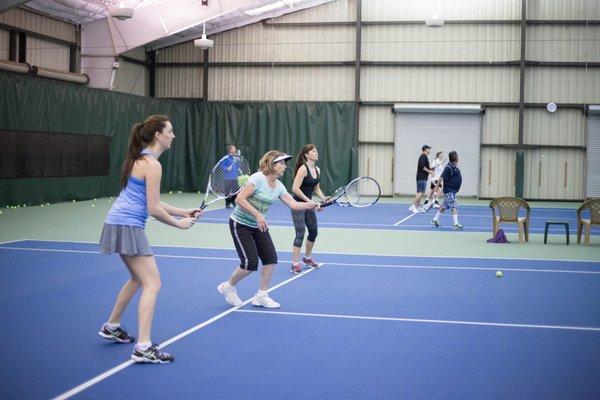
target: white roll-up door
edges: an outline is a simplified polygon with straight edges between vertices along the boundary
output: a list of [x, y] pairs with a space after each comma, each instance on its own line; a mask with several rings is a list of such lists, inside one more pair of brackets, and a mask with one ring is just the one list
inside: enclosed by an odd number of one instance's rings
[[430, 162], [434, 162], [435, 154], [442, 149], [447, 156], [452, 151], [457, 151], [459, 158], [459, 165], [463, 179], [462, 186], [458, 196], [478, 196], [479, 192], [480, 172], [480, 145], [481, 139], [482, 109], [480, 105], [449, 105], [427, 104], [398, 104], [394, 106], [395, 118], [394, 194], [409, 195], [416, 193], [416, 181], [417, 163], [423, 145], [431, 146]]
[[586, 198], [600, 198], [600, 122], [600, 105], [589, 106], [588, 120], [586, 168]]

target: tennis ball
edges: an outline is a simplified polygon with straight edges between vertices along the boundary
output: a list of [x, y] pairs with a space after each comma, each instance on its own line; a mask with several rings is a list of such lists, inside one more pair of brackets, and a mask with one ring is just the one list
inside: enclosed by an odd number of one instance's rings
[[95, 204], [92, 204], [91, 207], [95, 207]]
[[242, 175], [237, 178], [238, 184], [239, 186], [243, 186], [248, 180], [249, 179], [249, 175]]
[[4, 212], [0, 211], [0, 215], [2, 215], [2, 213]]
[[169, 191], [169, 195], [170, 194], [174, 193], [171, 191], [173, 190]]
[[503, 277], [503, 272], [501, 271], [497, 271], [496, 273], [496, 277], [500, 278]]
[[42, 209], [44, 206], [44, 204], [41, 204]]
[[71, 201], [74, 203], [77, 201], [74, 199]]

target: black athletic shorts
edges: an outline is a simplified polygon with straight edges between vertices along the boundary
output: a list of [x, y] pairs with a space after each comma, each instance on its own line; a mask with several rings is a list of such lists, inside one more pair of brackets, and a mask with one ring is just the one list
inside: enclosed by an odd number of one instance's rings
[[256, 271], [258, 268], [258, 260], [260, 259], [263, 265], [273, 264], [277, 264], [277, 254], [272, 240], [268, 231], [262, 232], [257, 228], [251, 227], [237, 222], [230, 218], [229, 223], [230, 230], [240, 261], [240, 268], [251, 271]]

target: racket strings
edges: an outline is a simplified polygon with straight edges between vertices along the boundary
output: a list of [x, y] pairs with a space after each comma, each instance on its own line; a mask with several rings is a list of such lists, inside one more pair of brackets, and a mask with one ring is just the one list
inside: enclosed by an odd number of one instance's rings
[[374, 179], [367, 177], [363, 177], [355, 180], [346, 186], [345, 195], [348, 203], [357, 207], [365, 207], [375, 203], [380, 198], [380, 186]]
[[241, 187], [238, 178], [241, 176], [250, 174], [250, 166], [246, 159], [240, 156], [232, 155], [221, 160], [213, 169], [210, 176], [210, 189], [217, 197], [228, 197], [237, 193]]

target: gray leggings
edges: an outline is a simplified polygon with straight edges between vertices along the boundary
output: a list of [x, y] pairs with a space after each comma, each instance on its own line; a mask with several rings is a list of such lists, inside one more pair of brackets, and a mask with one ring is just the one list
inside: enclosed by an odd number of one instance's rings
[[308, 228], [308, 232], [309, 232], [307, 240], [314, 243], [318, 234], [317, 219], [316, 214], [314, 210], [307, 210], [297, 211], [291, 210], [292, 217], [296, 233], [296, 236], [293, 245], [295, 247], [302, 247], [304, 237], [306, 228]]

